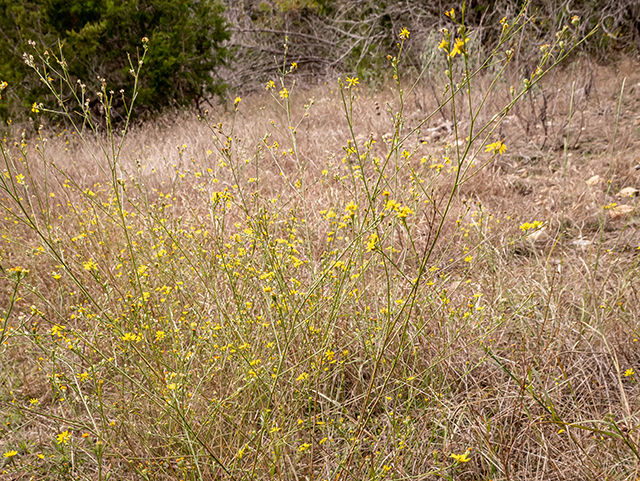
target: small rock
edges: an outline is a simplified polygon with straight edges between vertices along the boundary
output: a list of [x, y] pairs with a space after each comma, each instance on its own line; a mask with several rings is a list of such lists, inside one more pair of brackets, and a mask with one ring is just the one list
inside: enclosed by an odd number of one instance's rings
[[534, 232], [528, 236], [531, 240], [535, 242], [548, 240], [549, 237], [546, 231], [547, 231], [547, 226], [543, 226], [543, 227]]
[[629, 214], [635, 210], [633, 206], [627, 205], [618, 205], [610, 210], [609, 213], [610, 218], [613, 220], [620, 218], [628, 214]]
[[597, 185], [602, 182], [603, 179], [598, 175], [594, 175], [585, 182], [590, 186], [594, 186]]
[[633, 197], [637, 196], [640, 191], [638, 189], [631, 187], [626, 187], [622, 189], [615, 195], [618, 197]]
[[572, 244], [584, 250], [590, 246], [592, 242], [588, 239], [578, 238], [572, 242]]

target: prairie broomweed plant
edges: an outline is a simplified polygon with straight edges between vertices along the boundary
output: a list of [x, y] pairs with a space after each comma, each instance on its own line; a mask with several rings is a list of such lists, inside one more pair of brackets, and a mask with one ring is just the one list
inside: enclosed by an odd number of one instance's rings
[[[504, 50], [515, 48], [528, 21], [525, 11], [511, 19], [494, 49], [471, 48], [463, 11], [447, 10], [451, 30], [442, 29], [439, 81], [433, 81], [437, 102], [423, 92], [424, 76], [406, 59], [410, 30], [391, 32], [396, 41], [387, 63], [393, 88], [379, 94], [367, 88], [365, 58], [354, 75], [309, 94], [288, 78], [300, 67], [286, 56], [258, 99], [236, 97], [229, 112], [218, 109], [163, 129], [160, 123], [129, 130], [134, 95], [72, 82], [63, 58], [35, 51], [26, 59], [58, 101], [61, 125], [44, 127], [31, 136], [10, 131], [0, 151], [0, 230], [0, 358], [6, 375], [1, 386], [5, 467], [17, 479], [317, 479], [451, 478], [460, 469], [479, 479], [490, 473], [526, 480], [572, 475], [571, 458], [594, 480], [604, 472], [626, 477], [634, 476], [635, 439], [609, 413], [638, 416], [632, 400], [638, 388], [630, 346], [636, 346], [634, 296], [629, 281], [638, 265], [610, 239], [609, 217], [597, 208], [603, 242], [573, 265], [568, 258], [581, 250], [567, 221], [562, 224], [538, 210], [559, 204], [529, 194], [537, 171], [500, 174], [506, 152], [500, 121], [536, 89], [506, 91], [513, 82]], [[539, 72], [527, 80], [536, 87], [580, 43], [570, 29], [563, 34], [564, 49], [552, 42], [540, 54]], [[555, 221], [559, 237], [552, 250], [521, 239]], [[105, 102], [101, 119], [89, 109], [67, 112], [69, 94], [82, 106], [89, 97]], [[131, 58], [132, 74], [144, 84], [143, 66], [149, 40], [143, 40], [139, 58]], [[108, 103], [120, 94], [126, 107], [124, 123], [116, 124]], [[584, 452], [599, 451], [598, 464], [584, 463]], [[595, 207], [608, 204], [612, 196], [594, 194]], [[564, 463], [537, 462], [561, 451]], [[509, 195], [498, 201], [487, 186]], [[450, 453], [457, 446], [473, 446], [462, 454]], [[608, 325], [615, 326], [615, 343], [609, 341]], [[622, 373], [617, 359], [630, 363]], [[509, 152], [521, 148], [514, 137]], [[385, 104], [390, 115], [378, 115]]]

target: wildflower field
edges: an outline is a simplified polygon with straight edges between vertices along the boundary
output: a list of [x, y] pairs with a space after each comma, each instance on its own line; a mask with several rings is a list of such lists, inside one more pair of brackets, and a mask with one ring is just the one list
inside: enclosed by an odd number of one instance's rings
[[[352, 75], [303, 89], [294, 81], [298, 65], [283, 58], [280, 73], [263, 90], [201, 113], [187, 112], [137, 125], [96, 118], [82, 83], [74, 90], [79, 108], [33, 103], [33, 114], [57, 113], [65, 121], [43, 125], [35, 136], [8, 126], [1, 145], [0, 190], [0, 443], [2, 480], [429, 480], [638, 479], [640, 475], [639, 226], [640, 72], [637, 58], [600, 67], [571, 52], [582, 40], [574, 35], [579, 18], [558, 32], [555, 43], [541, 46], [536, 66], [529, 73], [510, 68], [523, 18], [504, 19], [499, 45], [480, 55], [455, 10], [449, 11], [450, 25], [422, 72], [404, 75], [403, 45], [412, 32], [400, 30], [396, 52], [386, 58], [394, 80], [376, 92]], [[71, 80], [61, 58], [36, 46], [26, 59], [51, 89]], [[99, 96], [106, 113], [118, 95], [105, 84]], [[144, 62], [144, 46], [131, 68], [137, 80]]]

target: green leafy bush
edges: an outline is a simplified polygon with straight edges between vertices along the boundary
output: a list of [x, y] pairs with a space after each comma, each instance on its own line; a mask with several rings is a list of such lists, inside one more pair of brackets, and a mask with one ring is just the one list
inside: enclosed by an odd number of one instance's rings
[[[230, 37], [227, 25], [222, 15], [223, 7], [217, 0], [193, 1], [147, 0], [116, 2], [109, 0], [0, 0], [0, 79], [8, 84], [5, 94], [7, 102], [0, 106], [0, 116], [6, 121], [13, 111], [41, 100], [48, 90], [24, 63], [23, 54], [32, 50], [28, 43], [31, 39], [48, 49], [53, 56], [61, 57], [61, 52], [68, 61], [70, 77], [79, 79], [89, 87], [98, 86], [100, 77], [105, 80], [110, 90], [124, 90], [126, 95], [133, 94], [134, 78], [129, 71], [137, 66], [142, 37], [148, 37], [148, 54], [145, 61], [143, 81], [139, 88], [137, 103], [141, 109], [158, 109], [168, 105], [184, 105], [210, 94], [221, 94], [226, 86], [215, 74], [217, 68], [224, 64], [230, 53], [224, 43]], [[51, 72], [54, 82], [56, 72]]]

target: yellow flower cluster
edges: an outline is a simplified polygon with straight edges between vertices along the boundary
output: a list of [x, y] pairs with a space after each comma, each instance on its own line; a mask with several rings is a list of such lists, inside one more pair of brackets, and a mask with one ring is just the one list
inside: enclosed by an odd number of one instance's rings
[[531, 223], [530, 222], [526, 222], [520, 225], [520, 229], [524, 232], [526, 232], [530, 230], [534, 230], [539, 228], [543, 226], [543, 222], [537, 221], [535, 221]]

